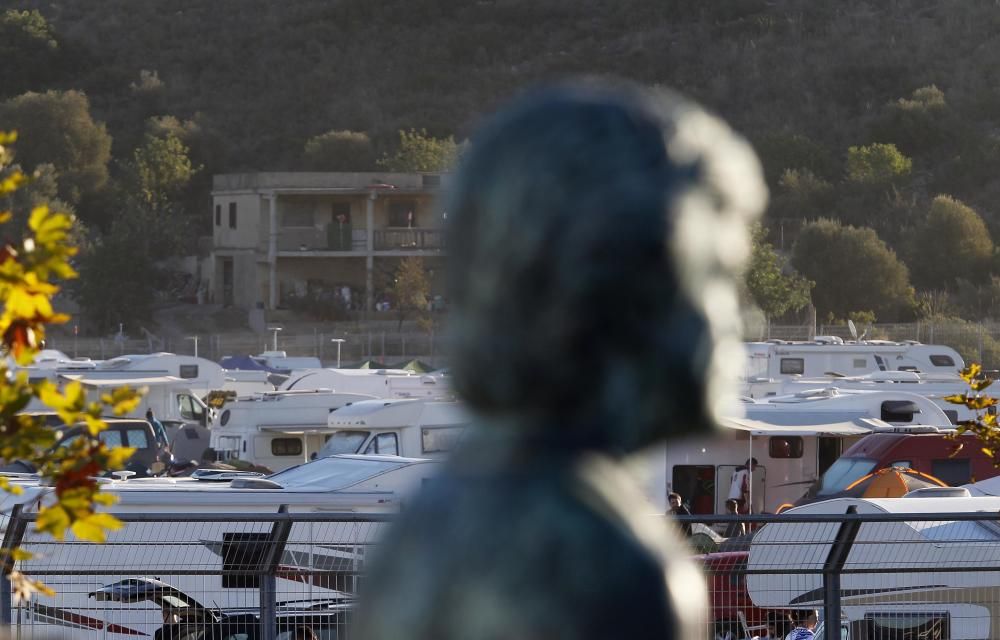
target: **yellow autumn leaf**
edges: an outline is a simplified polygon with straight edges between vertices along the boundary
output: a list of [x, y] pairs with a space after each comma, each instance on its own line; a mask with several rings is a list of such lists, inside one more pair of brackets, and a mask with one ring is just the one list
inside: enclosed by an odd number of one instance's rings
[[125, 447], [116, 447], [107, 451], [107, 461], [105, 466], [110, 469], [119, 469], [124, 467], [126, 462], [133, 456], [136, 450], [135, 448]]
[[116, 495], [107, 493], [100, 492], [93, 495], [92, 499], [94, 503], [104, 506], [112, 506], [118, 502], [118, 498]]
[[72, 524], [71, 528], [74, 534], [78, 539], [98, 543], [103, 543], [106, 539], [105, 533], [103, 529], [87, 520], [78, 520]]
[[84, 422], [91, 436], [96, 436], [107, 427], [107, 424], [102, 420], [88, 413], [83, 415]]
[[17, 131], [0, 131], [0, 145], [5, 145], [12, 144], [17, 141], [18, 136]]
[[19, 547], [15, 547], [10, 553], [13, 560], [18, 561], [29, 560], [34, 558], [34, 554], [23, 549]]
[[971, 397], [967, 397], [965, 403], [967, 407], [973, 410], [979, 410], [995, 406], [997, 403], [997, 399], [990, 396], [975, 396]]
[[0, 224], [9, 222], [13, 217], [13, 211], [5, 211], [0, 213]]
[[943, 401], [954, 404], [966, 404], [966, 394], [957, 394], [943, 397]]
[[982, 366], [976, 363], [972, 363], [959, 372], [959, 376], [967, 383], [971, 384], [974, 379], [978, 378], [982, 371]]
[[981, 450], [984, 454], [992, 458], [994, 454], [992, 450], [988, 448], [984, 447]]
[[66, 529], [70, 526], [70, 518], [66, 511], [59, 504], [46, 507], [39, 511], [36, 521], [36, 528], [38, 531], [48, 533], [56, 539], [60, 541], [64, 539]]

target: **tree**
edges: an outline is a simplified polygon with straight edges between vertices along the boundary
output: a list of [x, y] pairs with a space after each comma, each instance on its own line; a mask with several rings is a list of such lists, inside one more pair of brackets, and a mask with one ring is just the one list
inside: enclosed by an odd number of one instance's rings
[[139, 230], [129, 221], [115, 226], [110, 233], [96, 236], [89, 250], [81, 255], [78, 260], [81, 277], [74, 289], [75, 296], [81, 307], [85, 321], [92, 331], [107, 333], [118, 328], [119, 324], [134, 326], [149, 320], [160, 274], [144, 244], [138, 241]]
[[5, 62], [0, 68], [0, 85], [4, 97], [17, 95], [33, 89], [44, 87], [59, 76], [62, 66], [63, 53], [53, 28], [37, 10], [25, 11], [9, 9], [0, 16], [0, 58]]
[[753, 231], [753, 244], [751, 256], [744, 280], [747, 291], [754, 302], [764, 313], [769, 320], [782, 315], [791, 310], [797, 311], [809, 304], [812, 283], [796, 273], [786, 273], [786, 261], [775, 252], [773, 246], [766, 240], [766, 231], [758, 224]]
[[438, 172], [448, 170], [457, 159], [459, 147], [452, 136], [445, 138], [436, 138], [429, 136], [425, 129], [410, 129], [409, 131], [399, 130], [399, 144], [393, 155], [386, 154], [377, 163], [380, 168], [395, 172]]
[[837, 198], [833, 185], [807, 169], [786, 169], [778, 182], [779, 189], [770, 209], [771, 219], [814, 219], [828, 214]]
[[821, 179], [833, 179], [839, 171], [837, 164], [826, 147], [801, 134], [780, 132], [771, 132], [754, 140], [754, 146], [760, 156], [768, 182], [771, 187], [777, 186], [784, 173], [790, 169], [804, 170]]
[[971, 207], [946, 195], [939, 195], [932, 201], [925, 222], [915, 230], [913, 254], [910, 263], [915, 283], [922, 288], [954, 288], [957, 278], [963, 278], [979, 284], [988, 280], [994, 245], [984, 221]]
[[894, 143], [905, 153], [917, 155], [931, 152], [956, 137], [956, 129], [961, 125], [951, 115], [943, 92], [935, 84], [916, 89], [909, 98], [903, 98], [887, 104], [871, 127], [871, 135], [873, 139]]
[[175, 135], [169, 133], [162, 137], [146, 134], [142, 146], [134, 150], [131, 160], [125, 164], [125, 185], [127, 196], [134, 203], [155, 216], [160, 216], [178, 208], [182, 195], [194, 176], [201, 169], [192, 164], [187, 146]]
[[894, 144], [872, 144], [865, 146], [853, 146], [849, 148], [847, 162], [847, 175], [848, 181], [862, 185], [866, 185], [878, 187], [896, 184], [909, 175], [912, 169], [912, 160], [901, 153]]
[[[69, 263], [76, 250], [69, 242], [73, 218], [38, 205], [28, 215], [28, 233], [20, 243], [7, 242], [0, 250], [0, 357], [0, 457], [7, 460], [28, 459], [36, 465], [45, 484], [51, 486], [55, 500], [40, 507], [35, 528], [61, 540], [69, 529], [80, 539], [102, 541], [107, 530], [120, 528], [121, 523], [109, 514], [97, 511], [97, 504], [109, 504], [95, 477], [103, 468], [122, 465], [135, 450], [124, 448], [109, 448], [97, 437], [106, 426], [101, 417], [109, 409], [119, 416], [135, 408], [141, 396], [125, 387], [101, 396], [100, 401], [89, 401], [80, 382], [69, 383], [61, 390], [47, 380], [32, 382], [25, 371], [17, 371], [11, 364], [30, 364], [43, 344], [47, 326], [68, 321], [68, 317], [53, 310], [52, 297], [60, 290], [56, 280], [73, 278], [77, 274]], [[86, 435], [67, 447], [53, 447], [57, 434], [39, 418], [20, 413], [34, 399], [53, 409], [65, 424], [86, 423]], [[10, 168], [12, 154], [7, 147], [17, 138], [12, 134], [0, 134], [0, 197], [8, 197], [29, 179], [19, 170]], [[49, 588], [13, 570], [13, 562], [2, 563], [17, 597], [26, 597], [38, 589], [52, 594]], [[0, 477], [0, 489], [16, 494], [21, 490]], [[13, 217], [10, 211], [0, 214], [0, 223], [7, 224]]]
[[304, 161], [306, 169], [312, 171], [368, 171], [373, 169], [375, 165], [374, 153], [368, 133], [352, 131], [337, 131], [333, 130], [313, 137], [306, 141], [304, 149]]
[[871, 229], [846, 226], [830, 219], [822, 219], [804, 225], [793, 248], [791, 263], [802, 275], [815, 283], [812, 293], [813, 303], [821, 316], [844, 318], [853, 311], [871, 311], [882, 320], [891, 322], [909, 319], [914, 315], [916, 307], [914, 290], [910, 284], [907, 268]]
[[400, 262], [388, 290], [398, 321], [398, 328], [402, 329], [402, 323], [409, 318], [414, 318], [422, 329], [429, 330], [431, 321], [429, 308], [430, 292], [430, 287], [423, 259], [419, 257], [407, 257]]
[[17, 160], [26, 171], [32, 171], [41, 164], [50, 163], [55, 167], [59, 185], [59, 197], [76, 206], [84, 195], [102, 189], [108, 181], [108, 165], [111, 155], [111, 139], [103, 124], [96, 123], [91, 117], [89, 103], [85, 95], [77, 91], [49, 91], [45, 93], [27, 93], [0, 104], [0, 122], [19, 131], [22, 136], [33, 141], [30, 148], [18, 150]]

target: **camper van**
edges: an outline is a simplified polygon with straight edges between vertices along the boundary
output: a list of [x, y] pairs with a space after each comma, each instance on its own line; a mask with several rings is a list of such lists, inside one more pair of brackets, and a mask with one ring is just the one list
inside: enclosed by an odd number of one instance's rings
[[428, 458], [442, 458], [452, 450], [472, 418], [459, 402], [447, 402], [419, 399], [362, 400], [329, 413], [328, 424], [334, 431], [318, 456], [356, 453]]
[[942, 374], [957, 378], [957, 372], [965, 366], [963, 359], [954, 349], [941, 345], [926, 345], [916, 342], [896, 342], [880, 340], [847, 341], [835, 336], [817, 336], [813, 341], [797, 342], [776, 340], [746, 343], [746, 369], [744, 375], [746, 381], [779, 380], [792, 377], [816, 378], [831, 374], [853, 376], [879, 371], [917, 371], [930, 374]]
[[842, 491], [857, 480], [874, 471], [888, 467], [906, 467], [935, 477], [952, 486], [958, 486], [997, 476], [1000, 472], [993, 464], [993, 458], [985, 453], [978, 439], [972, 433], [954, 437], [954, 430], [946, 428], [921, 427], [916, 429], [897, 428], [885, 429], [867, 435], [856, 442], [823, 474], [795, 504], [804, 504], [826, 499], [825, 497]]
[[733, 474], [747, 459], [756, 458], [759, 466], [751, 475], [751, 505], [754, 512], [774, 512], [790, 506], [840, 457], [842, 451], [876, 429], [908, 425], [950, 425], [948, 418], [931, 400], [915, 395], [899, 392], [843, 392], [835, 390], [822, 390], [756, 401], [747, 399], [734, 407], [722, 423], [723, 428], [716, 435], [683, 439], [641, 454], [638, 470], [644, 477], [648, 495], [658, 511], [666, 511], [667, 495], [674, 490], [690, 504], [692, 514], [724, 513]]
[[[786, 512], [790, 516], [844, 514], [852, 506], [858, 514], [884, 520], [861, 523], [848, 549], [840, 579], [841, 608], [850, 629], [850, 637], [858, 639], [886, 638], [969, 639], [1000, 638], [1000, 529], [993, 520], [959, 520], [943, 518], [945, 514], [981, 512], [995, 514], [1000, 510], [1000, 497], [918, 497], [910, 496], [891, 499], [840, 498], [801, 506]], [[787, 521], [770, 522], [757, 531], [751, 542], [745, 579], [749, 595], [756, 607], [767, 609], [821, 609], [825, 603], [823, 569], [841, 529], [838, 522], [801, 522]], [[956, 489], [922, 490], [934, 496]], [[912, 514], [912, 519], [895, 520], [903, 514]]]
[[288, 391], [297, 390], [331, 389], [343, 393], [362, 393], [381, 398], [452, 398], [453, 394], [448, 377], [440, 374], [420, 374], [408, 370], [392, 369], [312, 369], [295, 372], [279, 389]]
[[332, 392], [328, 390], [311, 391], [278, 391], [240, 398], [224, 406], [212, 424], [210, 445], [219, 461], [239, 460], [278, 471], [309, 460], [313, 454], [319, 451], [334, 430], [327, 424], [330, 412], [352, 403], [372, 399], [371, 395]]

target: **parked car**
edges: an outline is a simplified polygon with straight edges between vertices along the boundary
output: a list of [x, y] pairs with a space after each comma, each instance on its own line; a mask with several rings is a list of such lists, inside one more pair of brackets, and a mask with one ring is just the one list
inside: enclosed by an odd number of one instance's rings
[[[140, 477], [162, 475], [177, 466], [168, 447], [157, 440], [154, 428], [146, 420], [136, 419], [104, 418], [107, 428], [98, 435], [99, 440], [110, 447], [130, 447], [136, 449], [135, 453], [127, 460], [123, 469], [109, 469], [109, 473], [122, 470], [131, 471]], [[82, 423], [63, 428], [61, 436], [53, 447], [65, 447], [88, 434], [86, 425]], [[37, 471], [33, 464], [24, 460], [15, 460], [0, 467], [0, 472], [33, 473]]]

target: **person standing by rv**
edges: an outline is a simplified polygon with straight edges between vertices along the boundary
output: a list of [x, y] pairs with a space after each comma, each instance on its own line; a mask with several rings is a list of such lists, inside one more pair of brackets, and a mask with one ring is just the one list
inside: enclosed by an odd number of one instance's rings
[[744, 465], [736, 469], [733, 474], [728, 499], [737, 501], [739, 505], [738, 513], [750, 514], [751, 510], [750, 497], [751, 497], [750, 486], [752, 479], [752, 474], [756, 469], [758, 463], [756, 458], [751, 458], [746, 461]]
[[156, 436], [156, 438], [160, 445], [165, 448], [169, 446], [167, 434], [164, 425], [159, 420], [155, 418], [154, 414], [151, 408], [147, 408], [145, 416], [146, 421], [152, 426]]
[[[683, 504], [683, 500], [680, 494], [674, 492], [669, 494], [668, 499], [671, 509], [671, 513], [675, 515], [689, 516], [692, 515], [689, 509]], [[682, 531], [686, 537], [691, 537], [692, 533], [691, 522], [683, 522], [679, 524]]]
[[[746, 534], [745, 524], [737, 519], [728, 523], [724, 535], [727, 538], [742, 536]], [[738, 500], [732, 499], [728, 499], [725, 504], [726, 510], [726, 515], [734, 516], [738, 514], [739, 504]]]
[[814, 640], [815, 636], [814, 631], [818, 623], [818, 611], [814, 610], [808, 610], [803, 612], [795, 628], [788, 635], [785, 640]]

